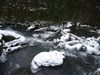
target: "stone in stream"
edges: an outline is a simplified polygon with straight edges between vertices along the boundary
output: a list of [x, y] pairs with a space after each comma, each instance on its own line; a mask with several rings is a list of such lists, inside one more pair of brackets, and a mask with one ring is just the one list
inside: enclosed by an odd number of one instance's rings
[[[99, 57], [99, 39], [98, 39], [94, 37], [90, 37], [86, 38], [84, 35], [84, 38], [71, 33], [71, 32], [67, 30], [69, 28], [65, 28], [57, 27], [57, 29], [53, 31], [54, 33], [54, 35], [50, 33], [49, 37], [50, 36], [52, 36], [44, 40], [44, 34], [49, 35], [47, 34], [49, 30], [44, 28], [42, 29], [38, 29], [32, 34], [38, 34], [33, 36], [36, 36], [34, 37], [33, 38], [31, 34], [31, 37], [28, 41], [28, 46], [18, 51], [14, 52], [10, 54], [9, 55], [9, 59], [3, 64], [6, 65], [1, 68], [5, 69], [5, 74], [3, 75], [11, 75], [9, 74], [16, 75], [23, 75], [27, 74], [31, 75], [30, 65], [33, 58], [34, 57], [35, 59], [35, 55], [38, 56], [36, 54], [40, 53], [40, 57], [38, 57], [39, 61], [41, 62], [38, 62], [34, 63], [34, 61], [33, 62], [33, 66], [36, 66], [36, 64], [37, 63], [39, 63], [37, 67], [37, 69], [38, 69], [42, 68], [34, 75], [82, 75], [87, 74], [84, 72], [86, 71], [93, 72], [97, 66], [94, 60], [91, 59], [86, 61], [87, 57], [88, 56], [84, 56], [84, 54], [94, 56], [98, 55]], [[53, 55], [49, 56], [49, 53], [48, 51], [46, 55], [50, 57], [50, 61], [44, 54], [44, 58], [42, 58], [41, 53], [45, 52], [50, 50], [57, 50], [58, 52], [58, 53], [62, 51], [62, 49], [65, 53], [64, 57], [62, 53], [61, 54], [61, 58], [59, 55], [58, 58], [56, 53]], [[62, 61], [65, 56], [67, 57], [63, 63], [58, 61], [59, 60], [55, 61], [56, 57], [61, 60]], [[10, 61], [11, 62], [14, 64], [13, 66], [9, 65]], [[37, 35], [39, 35], [41, 34], [42, 37], [41, 38], [39, 37], [38, 39]], [[55, 67], [49, 64], [57, 64], [56, 65], [56, 67]], [[17, 63], [18, 65], [19, 63], [20, 67], [16, 66]], [[56, 49], [52, 48], [55, 46]], [[41, 32], [41, 30], [43, 34], [42, 36]], [[45, 63], [40, 63], [44, 61]], [[36, 32], [40, 32], [40, 33], [36, 33]], [[13, 41], [12, 44], [14, 44]], [[68, 53], [69, 51], [70, 53], [70, 54]], [[95, 55], [92, 54], [95, 53]], [[53, 58], [51, 59], [51, 56]], [[85, 71], [83, 69], [86, 69]], [[42, 60], [41, 60], [39, 59], [43, 59]], [[45, 66], [47, 67], [42, 67]], [[18, 45], [20, 45], [19, 43]], [[15, 44], [14, 46], [16, 46]], [[47, 60], [49, 61], [45, 61]], [[53, 63], [51, 62], [53, 61]], [[55, 44], [56, 42], [56, 45]], [[54, 59], [54, 62], [53, 60]], [[91, 70], [92, 69], [94, 70]]]
[[0, 52], [0, 60], [1, 62], [5, 62], [6, 60], [7, 55], [8, 53], [13, 51], [17, 49], [23, 47], [21, 45], [24, 43], [25, 39], [25, 37], [13, 31], [7, 30], [0, 30], [0, 37], [1, 43], [0, 41], [1, 44], [0, 49], [1, 47]]
[[65, 58], [64, 54], [66, 54], [64, 52], [60, 52], [55, 50], [56, 51], [42, 52], [40, 53], [35, 56], [31, 63], [31, 70], [34, 74], [35, 73], [39, 70], [41, 66], [58, 66], [62, 64], [63, 64], [63, 59]]

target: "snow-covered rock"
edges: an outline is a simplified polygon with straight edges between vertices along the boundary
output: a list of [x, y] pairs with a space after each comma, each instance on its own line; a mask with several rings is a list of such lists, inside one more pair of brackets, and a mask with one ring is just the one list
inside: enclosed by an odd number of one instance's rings
[[[25, 37], [13, 31], [8, 31], [8, 30], [0, 30], [0, 39], [2, 43], [2, 53], [1, 53], [0, 60], [2, 62], [6, 61], [6, 57], [8, 53], [13, 51], [19, 48], [22, 48], [22, 44], [25, 42]], [[13, 39], [12, 38], [9, 40], [10, 37], [9, 36], [13, 37]], [[7, 40], [6, 42], [5, 40]], [[3, 39], [6, 38], [6, 39]], [[7, 39], [8, 39], [8, 40]]]
[[69, 33], [65, 34], [67, 35], [61, 36], [61, 37], [59, 41], [65, 42], [65, 41], [69, 40], [69, 36], [70, 38]]
[[32, 29], [35, 28], [35, 25], [33, 24], [31, 25], [27, 28], [27, 32], [28, 31]]
[[65, 53], [64, 52], [60, 52], [55, 50], [55, 51], [46, 52], [42, 52], [36, 55], [32, 61], [31, 64], [31, 69], [33, 73], [36, 73], [40, 68], [40, 66], [58, 66], [62, 64], [63, 64], [63, 60], [65, 57]]
[[50, 30], [52, 30], [56, 31], [60, 28], [57, 26], [50, 26]]
[[71, 22], [68, 22], [67, 25], [67, 27], [71, 27], [72, 26]]
[[[4, 47], [6, 47], [8, 48], [11, 49], [10, 47], [13, 46], [13, 49], [16, 44], [17, 46], [16, 48], [18, 47], [19, 48], [19, 46], [18, 45], [21, 45], [25, 41], [25, 37], [13, 31], [8, 31], [8, 30], [0, 30], [0, 33], [3, 36], [4, 35], [6, 37], [6, 36], [11, 36], [14, 37], [15, 39], [11, 41], [8, 41], [8, 42], [4, 42]], [[19, 44], [17, 45], [17, 44]], [[12, 50], [14, 50], [12, 49]], [[5, 41], [5, 40], [4, 41]]]
[[49, 32], [45, 31], [45, 32], [36, 34], [34, 33], [32, 36], [35, 38], [40, 38], [44, 39], [48, 38], [55, 33], [53, 32], [47, 31]]
[[[31, 69], [33, 73], [36, 73], [39, 69], [40, 71], [40, 67], [43, 66], [57, 66], [62, 64], [63, 62], [63, 58], [65, 58], [65, 56], [73, 57], [77, 58], [81, 56], [82, 56], [83, 59], [85, 55], [86, 56], [92, 54], [99, 55], [100, 53], [100, 35], [98, 38], [92, 37], [88, 36], [90, 37], [87, 37], [83, 35], [81, 37], [81, 35], [79, 36], [75, 33], [71, 32], [73, 29], [74, 24], [73, 24], [70, 22], [68, 22], [66, 26], [65, 25], [65, 29], [63, 26], [50, 26], [49, 28], [45, 28], [45, 27], [35, 30], [35, 31], [39, 32], [40, 30], [40, 33], [34, 33], [33, 36], [34, 38], [43, 39], [42, 42], [44, 41], [45, 42], [49, 40], [47, 38], [46, 41], [44, 39], [49, 37], [49, 38], [53, 39], [48, 41], [53, 44], [55, 47], [53, 48], [57, 49], [62, 50], [65, 52], [54, 51], [46, 52], [42, 52], [36, 55], [33, 59], [31, 63]], [[84, 27], [87, 27], [88, 28], [87, 24], [86, 26], [85, 25], [83, 26], [77, 23], [77, 26], [79, 27], [76, 27], [76, 31], [79, 28]], [[56, 32], [60, 31], [59, 32], [59, 33]], [[55, 35], [58, 34], [60, 35]], [[33, 43], [32, 46], [34, 43], [33, 41]], [[54, 37], [51, 37], [52, 36]]]
[[[93, 54], [94, 53], [94, 54], [97, 54], [97, 55], [100, 54], [100, 50], [99, 49], [100, 49], [99, 37], [98, 38], [94, 38], [94, 37], [82, 38], [82, 37], [79, 37], [73, 34], [72, 33], [64, 32], [63, 30], [62, 31], [63, 33], [62, 33], [62, 36], [60, 37], [60, 39], [56, 39], [54, 40], [55, 43], [55, 40], [58, 40], [56, 42], [58, 42], [58, 45], [60, 48], [65, 48], [66, 50], [68, 50], [68, 51], [75, 51], [76, 49], [77, 51], [81, 51], [81, 49], [83, 49], [84, 48], [85, 50], [84, 51], [86, 51], [86, 54]], [[59, 41], [58, 41], [59, 40]]]
[[[99, 52], [100, 46], [99, 48], [100, 44], [100, 37], [96, 38], [92, 37], [85, 38], [85, 36], [80, 37], [70, 32], [71, 31], [70, 28], [71, 27], [73, 26], [72, 22], [67, 22], [66, 26], [62, 28], [62, 27], [58, 25], [56, 26], [51, 26], [48, 28], [49, 27], [45, 27], [35, 30], [36, 31], [40, 31], [41, 32], [42, 30], [42, 33], [37, 33], [39, 34], [35, 33], [33, 35], [34, 38], [44, 39], [45, 40], [46, 39], [47, 42], [48, 40], [46, 38], [50, 37], [53, 39], [53, 43], [56, 43], [57, 47], [64, 48], [66, 50], [71, 51], [75, 51], [76, 50], [80, 52], [83, 51], [85, 51], [86, 54], [93, 54], [93, 53], [98, 55], [99, 53], [100, 55], [100, 50]], [[86, 25], [79, 25], [78, 23], [76, 24], [80, 27], [89, 27]], [[57, 33], [61, 35], [59, 36], [58, 36], [56, 34], [55, 30], [56, 31], [58, 31], [59, 29], [59, 33]], [[50, 36], [55, 35], [54, 37], [52, 37]], [[49, 31], [47, 30], [50, 29], [51, 31]], [[52, 32], [53, 29], [54, 31], [55, 32]], [[55, 38], [56, 36], [57, 36], [57, 38]]]

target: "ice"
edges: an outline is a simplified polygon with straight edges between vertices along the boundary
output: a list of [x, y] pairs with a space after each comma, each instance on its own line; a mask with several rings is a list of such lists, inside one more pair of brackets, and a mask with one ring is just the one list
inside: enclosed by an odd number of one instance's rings
[[39, 36], [39, 34], [35, 34], [35, 32], [32, 36], [35, 38], [38, 38]]
[[35, 56], [31, 63], [31, 69], [33, 73], [35, 73], [39, 70], [40, 66], [58, 66], [62, 64], [63, 64], [63, 60], [65, 57], [64, 53], [65, 54], [64, 52], [60, 52], [55, 50], [56, 51], [42, 52], [40, 53]]
[[99, 49], [97, 49], [88, 45], [85, 45], [87, 52], [87, 54], [94, 54], [92, 53], [99, 55], [100, 53]]

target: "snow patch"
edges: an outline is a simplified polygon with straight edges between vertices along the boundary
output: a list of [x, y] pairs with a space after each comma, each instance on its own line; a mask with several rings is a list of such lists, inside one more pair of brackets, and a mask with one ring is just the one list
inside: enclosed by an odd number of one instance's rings
[[49, 32], [45, 31], [45, 32], [37, 34], [35, 32], [32, 36], [35, 38], [40, 38], [44, 39], [48, 38], [55, 33], [53, 32], [47, 31]]
[[55, 50], [55, 51], [46, 52], [42, 52], [36, 55], [32, 61], [31, 64], [31, 69], [33, 73], [36, 73], [40, 68], [40, 66], [58, 66], [62, 64], [63, 64], [63, 60], [65, 57], [65, 53], [64, 52], [60, 52]]
[[35, 25], [33, 24], [27, 28], [27, 32], [28, 31], [32, 29], [35, 28]]
[[[2, 49], [2, 53], [0, 57], [0, 61], [3, 62], [4, 62], [8, 59], [6, 59], [8, 53], [13, 51], [17, 49], [22, 47], [22, 45], [25, 41], [25, 37], [13, 31], [4, 30], [0, 30], [0, 40], [3, 41], [3, 45], [4, 49]], [[16, 38], [15, 39], [11, 41], [5, 42], [6, 41], [1, 38], [4, 36], [6, 36], [4, 37], [9, 36]], [[9, 39], [9, 38], [8, 37], [8, 39]]]
[[100, 49], [99, 51], [100, 47], [100, 44], [97, 42], [100, 42], [99, 36], [98, 38], [90, 37], [87, 38], [83, 37], [85, 38], [79, 37], [71, 33], [68, 33], [63, 30], [62, 31], [62, 35], [59, 40], [58, 38], [53, 41], [55, 42], [56, 40], [56, 44], [58, 41], [58, 47], [63, 48], [66, 50], [71, 51], [76, 51], [74, 50], [81, 51], [82, 51], [82, 48], [85, 52], [86, 50], [86, 54], [95, 54], [99, 55], [100, 53]]
[[71, 22], [68, 22], [67, 25], [67, 27], [71, 27], [72, 26]]

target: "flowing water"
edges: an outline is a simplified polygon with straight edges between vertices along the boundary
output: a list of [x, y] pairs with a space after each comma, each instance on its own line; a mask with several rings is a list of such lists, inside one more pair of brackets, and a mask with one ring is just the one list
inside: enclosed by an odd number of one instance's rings
[[[100, 73], [99, 69], [98, 69], [100, 66], [100, 56], [98, 55], [88, 55], [87, 57], [83, 57], [83, 59], [81, 55], [77, 54], [78, 58], [68, 56], [68, 58], [67, 56], [64, 62], [61, 66], [51, 67], [44, 67], [39, 71], [37, 73], [33, 74], [32, 73], [30, 69], [30, 64], [35, 55], [36, 55], [41, 52], [46, 51], [50, 51], [48, 50], [54, 49], [54, 45], [52, 43], [36, 42], [37, 43], [33, 42], [36, 40], [32, 39], [33, 36], [32, 35], [36, 33], [43, 35], [41, 34], [45, 32], [39, 32], [39, 33], [30, 31], [26, 31], [25, 32], [24, 27], [19, 29], [17, 29], [11, 26], [6, 25], [6, 27], [2, 27], [1, 29], [5, 29], [5, 28], [10, 30], [12, 29], [17, 31], [28, 39], [30, 38], [29, 44], [25, 47], [21, 49], [19, 49], [8, 54], [8, 58], [6, 62], [1, 64], [0, 65], [0, 75], [99, 75]], [[85, 36], [89, 34], [89, 32], [88, 34], [86, 30], [85, 34], [86, 32]], [[90, 35], [91, 36], [96, 36], [93, 34], [97, 34], [95, 33]], [[77, 33], [78, 34], [80, 35], [78, 30]], [[50, 39], [54, 38], [55, 37], [51, 37]], [[45, 34], [48, 35], [50, 34]], [[80, 34], [83, 35], [84, 35], [84, 34]], [[44, 35], [43, 37], [45, 37]]]

